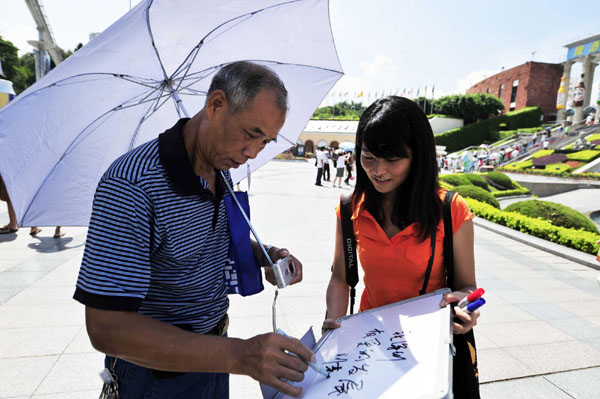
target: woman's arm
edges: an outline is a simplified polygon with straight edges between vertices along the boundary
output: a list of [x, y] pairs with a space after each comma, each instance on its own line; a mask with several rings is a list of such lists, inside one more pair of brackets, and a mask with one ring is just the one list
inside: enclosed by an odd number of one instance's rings
[[323, 325], [323, 331], [334, 328], [338, 328], [339, 324], [334, 320], [346, 315], [348, 307], [349, 286], [346, 281], [346, 275], [344, 253], [343, 238], [341, 221], [338, 217], [336, 227], [335, 246], [333, 264], [333, 270], [327, 290], [326, 298], [327, 308], [327, 315]]
[[[440, 305], [445, 306], [446, 304], [459, 301], [470, 293], [476, 289], [474, 250], [474, 233], [472, 220], [468, 220], [460, 227], [453, 237], [454, 267], [454, 286], [456, 291], [445, 295]], [[476, 325], [479, 314], [478, 310], [470, 314], [455, 306], [455, 311], [461, 323], [454, 323], [454, 333], [461, 334], [468, 332], [472, 327]]]

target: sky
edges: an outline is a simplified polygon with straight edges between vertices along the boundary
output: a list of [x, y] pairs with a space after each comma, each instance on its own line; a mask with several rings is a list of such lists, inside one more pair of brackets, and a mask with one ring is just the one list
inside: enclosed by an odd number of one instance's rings
[[[600, 33], [600, 26], [597, 15], [600, 10], [597, 0], [580, 0], [572, 3], [554, 0], [516, 0], [494, 1], [462, 0], [446, 1], [436, 0], [330, 0], [330, 19], [338, 53], [345, 75], [334, 87], [323, 104], [330, 102], [341, 93], [363, 93], [362, 102], [374, 101], [375, 93], [417, 93], [431, 95], [431, 89], [435, 87], [434, 97], [463, 93], [472, 85], [486, 77], [529, 61], [559, 63], [566, 59], [566, 44]], [[140, 0], [41, 0], [57, 44], [65, 50], [72, 49], [79, 43], [87, 44], [89, 33], [102, 31], [137, 4]], [[37, 38], [36, 27], [24, 0], [1, 0], [3, 4], [0, 13], [0, 36], [12, 42], [20, 49], [20, 55], [33, 49], [26, 41]], [[597, 71], [591, 99], [596, 99], [600, 82], [600, 71]], [[572, 80], [577, 81], [582, 64], [575, 64], [571, 72]]]

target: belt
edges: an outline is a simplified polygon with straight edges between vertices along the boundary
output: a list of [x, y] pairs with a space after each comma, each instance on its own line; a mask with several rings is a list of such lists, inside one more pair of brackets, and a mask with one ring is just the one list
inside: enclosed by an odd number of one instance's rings
[[[219, 321], [215, 327], [208, 332], [202, 333], [205, 335], [209, 335], [224, 336], [227, 331], [229, 323], [229, 318], [226, 313]], [[158, 370], [152, 369], [152, 373], [156, 378], [161, 379], [177, 377], [186, 374], [186, 372], [175, 372]], [[176, 326], [188, 330], [185, 326]]]

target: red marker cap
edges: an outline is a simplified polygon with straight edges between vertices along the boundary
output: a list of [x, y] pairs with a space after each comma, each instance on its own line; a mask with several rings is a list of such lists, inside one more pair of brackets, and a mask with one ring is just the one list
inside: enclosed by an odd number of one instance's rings
[[470, 302], [472, 302], [480, 298], [485, 292], [483, 288], [479, 288], [467, 296], [467, 300]]

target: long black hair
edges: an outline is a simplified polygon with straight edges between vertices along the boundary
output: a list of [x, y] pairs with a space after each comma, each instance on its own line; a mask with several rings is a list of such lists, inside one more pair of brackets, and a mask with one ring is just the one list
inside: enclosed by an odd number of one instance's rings
[[417, 223], [418, 239], [422, 242], [436, 230], [441, 218], [441, 201], [438, 194], [439, 187], [435, 143], [432, 130], [427, 117], [416, 103], [409, 99], [396, 96], [389, 96], [378, 100], [369, 106], [360, 118], [356, 136], [356, 184], [353, 196], [353, 205], [354, 209], [364, 193], [366, 209], [382, 224], [381, 204], [382, 196], [373, 186], [360, 162], [363, 144], [375, 157], [387, 159], [412, 157], [409, 174], [401, 186], [397, 188], [391, 218], [393, 224], [401, 228], [413, 223]]

